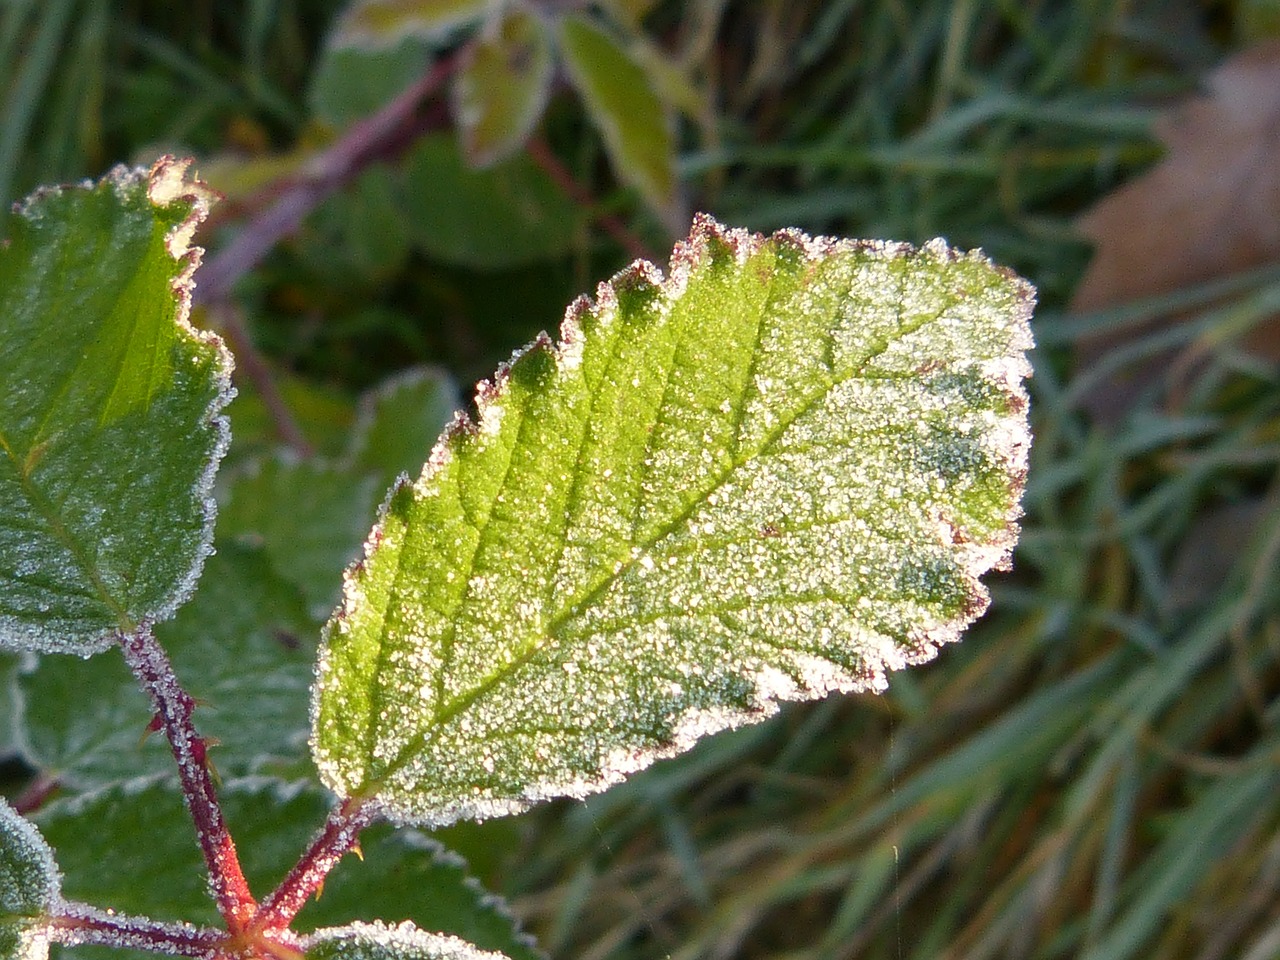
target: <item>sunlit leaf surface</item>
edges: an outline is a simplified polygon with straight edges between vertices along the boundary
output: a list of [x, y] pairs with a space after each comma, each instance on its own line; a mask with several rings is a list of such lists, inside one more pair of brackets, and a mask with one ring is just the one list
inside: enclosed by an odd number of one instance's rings
[[887, 671], [929, 659], [987, 607], [987, 595], [977, 577], [1010, 558], [1029, 443], [1024, 396], [1032, 289], [982, 256], [945, 248], [813, 239], [788, 231], [764, 239], [700, 217], [689, 240], [677, 247], [668, 277], [640, 262], [569, 308], [558, 345], [539, 339], [477, 391], [478, 422], [459, 418], [439, 442], [418, 481], [398, 487], [348, 579], [343, 604], [327, 628], [313, 707], [313, 751], [326, 784], [345, 796], [377, 797], [393, 816], [433, 823], [514, 811], [540, 798], [593, 792], [711, 732], [768, 716], [779, 702], [884, 687]]

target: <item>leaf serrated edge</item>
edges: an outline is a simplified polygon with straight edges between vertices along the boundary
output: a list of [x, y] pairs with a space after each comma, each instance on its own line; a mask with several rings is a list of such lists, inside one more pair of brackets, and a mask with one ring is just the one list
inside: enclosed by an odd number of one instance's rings
[[425, 816], [380, 798], [371, 799], [382, 817], [400, 825], [444, 826], [457, 821], [518, 814], [539, 801], [568, 797], [578, 799], [603, 791], [660, 760], [682, 754], [705, 736], [763, 720], [777, 712], [782, 701], [811, 700], [834, 693], [881, 692], [887, 687], [887, 673], [933, 660], [941, 646], [958, 640], [965, 629], [988, 609], [991, 595], [979, 576], [991, 570], [1008, 569], [1018, 537], [1031, 440], [1028, 418], [1029, 398], [1023, 382], [1033, 371], [1025, 354], [1035, 346], [1030, 324], [1036, 290], [1014, 271], [991, 261], [980, 249], [961, 252], [938, 237], [919, 247], [905, 242], [811, 236], [794, 228], [767, 235], [725, 226], [703, 212], [694, 217], [688, 239], [676, 243], [666, 275], [648, 260], [637, 260], [597, 286], [595, 297], [579, 296], [567, 307], [558, 344], [544, 331], [499, 366], [493, 377], [476, 384], [474, 417], [460, 409], [438, 439], [416, 482], [403, 475], [387, 494], [360, 557], [345, 571], [343, 597], [322, 633], [312, 700], [312, 754], [322, 777], [335, 791], [343, 780], [333, 761], [321, 754], [317, 741], [321, 681], [327, 671], [331, 636], [359, 601], [364, 567], [383, 540], [383, 523], [394, 499], [407, 490], [413, 497], [431, 497], [434, 476], [452, 461], [454, 446], [497, 430], [514, 368], [537, 354], [549, 354], [559, 373], [579, 366], [585, 344], [584, 321], [607, 326], [617, 314], [620, 293], [653, 293], [665, 309], [685, 292], [690, 278], [717, 246], [729, 252], [740, 267], [769, 243], [796, 247], [810, 263], [840, 253], [870, 253], [888, 260], [920, 255], [941, 263], [971, 261], [985, 266], [1013, 287], [1014, 313], [1009, 319], [1017, 332], [1011, 355], [984, 363], [980, 368], [1005, 395], [1011, 412], [999, 418], [990, 452], [1007, 464], [1011, 495], [1002, 530], [985, 543], [959, 542], [954, 528], [941, 516], [936, 518], [940, 540], [956, 550], [969, 597], [959, 616], [920, 626], [901, 647], [893, 643], [881, 651], [880, 663], [864, 663], [860, 672], [849, 673], [817, 657], [797, 657], [806, 667], [803, 687], [777, 670], [743, 675], [755, 686], [756, 698], [748, 708], [694, 708], [672, 718], [672, 738], [660, 746], [635, 749], [617, 748], [602, 758], [596, 777], [529, 784], [517, 799], [466, 799]]
[[203, 523], [199, 546], [187, 575], [176, 584], [169, 601], [143, 615], [148, 624], [168, 620], [194, 593], [207, 559], [214, 552], [213, 539], [218, 506], [215, 495], [216, 474], [231, 442], [230, 421], [223, 411], [237, 394], [231, 380], [235, 361], [221, 337], [212, 331], [196, 328], [191, 322], [191, 310], [196, 271], [202, 261], [204, 250], [191, 242], [198, 227], [208, 215], [211, 204], [222, 196], [196, 177], [186, 177], [193, 160], [164, 155], [155, 161], [147, 174], [147, 197], [158, 208], [182, 201], [190, 206], [187, 215], [166, 234], [165, 241], [168, 252], [182, 267], [171, 283], [177, 302], [174, 320], [179, 330], [212, 351], [215, 358], [212, 371], [215, 379], [215, 390], [203, 416], [214, 432], [214, 442], [204, 470], [191, 491], [203, 506]]

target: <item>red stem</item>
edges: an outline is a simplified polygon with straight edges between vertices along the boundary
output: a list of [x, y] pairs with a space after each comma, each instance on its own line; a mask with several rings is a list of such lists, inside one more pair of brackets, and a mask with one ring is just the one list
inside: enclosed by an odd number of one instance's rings
[[48, 918], [47, 932], [50, 940], [65, 945], [96, 944], [212, 960], [227, 953], [227, 933], [220, 931], [183, 925], [165, 924], [145, 918], [105, 913], [81, 903], [65, 903], [60, 905], [59, 911]]
[[178, 682], [166, 653], [153, 636], [149, 625], [145, 624], [132, 633], [121, 635], [120, 646], [128, 665], [152, 699], [158, 720], [170, 743], [177, 765], [185, 799], [195, 825], [197, 838], [209, 872], [212, 890], [219, 910], [233, 936], [243, 933], [256, 912], [256, 905], [242, 871], [232, 838], [227, 828], [218, 803], [205, 753], [207, 742], [197, 734], [192, 719], [195, 703]]
[[356, 846], [360, 832], [376, 819], [377, 812], [373, 804], [357, 799], [348, 799], [333, 810], [307, 850], [276, 889], [265, 898], [252, 925], [252, 932], [285, 930], [313, 893], [321, 887], [326, 876], [343, 857]]
[[312, 210], [371, 163], [389, 153], [405, 137], [420, 103], [436, 91], [457, 68], [464, 51], [458, 51], [436, 62], [424, 76], [375, 113], [353, 125], [342, 138], [309, 161], [301, 177], [284, 191], [272, 205], [250, 221], [227, 247], [211, 258], [201, 267], [193, 295], [197, 304], [225, 300], [237, 280], [260, 262], [281, 239], [293, 233]]
[[61, 784], [58, 778], [41, 773], [11, 802], [14, 810], [25, 815], [29, 814], [41, 808], [49, 797], [58, 790]]

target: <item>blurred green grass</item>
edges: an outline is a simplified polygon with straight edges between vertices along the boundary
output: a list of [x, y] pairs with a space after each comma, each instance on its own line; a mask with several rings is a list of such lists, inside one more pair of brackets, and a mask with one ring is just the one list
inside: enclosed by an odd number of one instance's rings
[[[490, 868], [488, 882], [510, 895], [553, 956], [591, 958], [1177, 958], [1280, 957], [1280, 622], [1278, 612], [1280, 377], [1239, 343], [1280, 313], [1280, 267], [1082, 317], [1064, 311], [1090, 253], [1071, 227], [1077, 213], [1160, 156], [1149, 126], [1158, 107], [1193, 88], [1206, 68], [1277, 22], [1266, 2], [1175, 3], [840, 0], [662, 3], [646, 15], [650, 35], [699, 69], [718, 106], [715, 127], [687, 130], [680, 167], [695, 207], [744, 226], [920, 240], [940, 234], [1016, 267], [1041, 288], [1033, 387], [1035, 436], [1024, 533], [1013, 573], [993, 580], [994, 608], [963, 642], [926, 668], [894, 677], [889, 693], [792, 708], [771, 724], [722, 736], [587, 803], [551, 805], [522, 819], [519, 844]], [[0, 200], [165, 149], [201, 155], [291, 148], [316, 135], [308, 88], [337, 2], [270, 0], [236, 3], [7, 0], [0, 16]], [[291, 380], [346, 397], [404, 365], [438, 362], [473, 380], [539, 329], [555, 326], [564, 304], [626, 259], [605, 237], [582, 230], [570, 249], [533, 264], [486, 270], [442, 261], [410, 246], [379, 262], [380, 223], [405, 213], [360, 205], [355, 191], [332, 202], [239, 288], [258, 342]], [[546, 134], [567, 164], [644, 237], [657, 235], [632, 198], [609, 185], [596, 143], [573, 108], [556, 104]], [[1185, 361], [1176, 385], [1153, 384], [1109, 430], [1091, 422], [1081, 404], [1103, 376], [1172, 350]], [[1099, 331], [1138, 329], [1150, 318], [1163, 321], [1087, 369], [1076, 364], [1076, 345]]]

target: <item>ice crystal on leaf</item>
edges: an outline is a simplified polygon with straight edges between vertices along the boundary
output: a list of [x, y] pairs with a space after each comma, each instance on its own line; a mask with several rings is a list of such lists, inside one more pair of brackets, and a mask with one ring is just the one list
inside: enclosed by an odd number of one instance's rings
[[190, 595], [209, 549], [213, 520], [212, 480], [227, 441], [226, 421], [217, 414], [230, 397], [230, 358], [217, 338], [187, 324], [192, 275], [201, 252], [189, 242], [209, 203], [210, 191], [185, 176], [186, 163], [163, 158], [148, 171], [117, 169], [99, 182], [39, 191], [25, 202], [12, 222], [13, 236], [0, 249], [0, 606], [0, 647], [88, 654], [107, 646], [116, 634], [168, 616]]
[[394, 926], [377, 923], [357, 923], [342, 927], [321, 929], [310, 935], [304, 943], [305, 960], [506, 960], [504, 954], [481, 950], [469, 943], [454, 936], [423, 932], [407, 922]]
[[541, 337], [477, 390], [478, 423], [459, 417], [438, 442], [419, 480], [394, 487], [360, 561], [347, 572], [344, 601], [327, 627], [313, 702], [313, 752], [325, 782], [342, 795], [375, 798], [392, 817], [435, 824], [514, 811], [537, 799], [594, 792], [711, 732], [766, 717], [781, 702], [884, 687], [887, 671], [929, 659], [988, 605], [980, 574], [1009, 562], [1029, 446], [1024, 389], [1033, 290], [976, 251], [814, 238], [786, 230], [766, 239], [701, 218], [674, 254], [668, 275], [639, 262], [569, 307], [558, 346]]
[[60, 878], [50, 848], [32, 825], [0, 798], [0, 960], [43, 960], [48, 954], [48, 941], [42, 929], [42, 922], [47, 913], [60, 901]]

